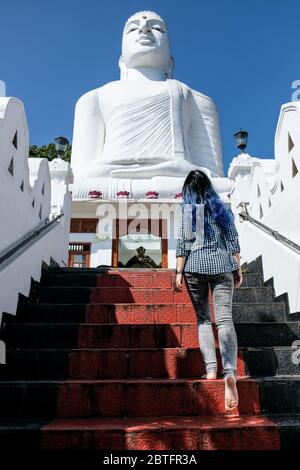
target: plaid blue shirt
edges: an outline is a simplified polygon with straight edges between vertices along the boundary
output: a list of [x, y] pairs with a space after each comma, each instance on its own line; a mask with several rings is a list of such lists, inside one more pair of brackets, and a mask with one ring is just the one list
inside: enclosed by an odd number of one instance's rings
[[[234, 221], [234, 216], [230, 208], [224, 203], [227, 208], [230, 212], [232, 217], [232, 222], [225, 231], [219, 225], [212, 217], [207, 209], [207, 219], [212, 230], [209, 236], [205, 235], [203, 247], [193, 250], [188, 249], [183, 237], [177, 239], [176, 254], [176, 258], [180, 256], [186, 256], [187, 258], [184, 268], [184, 272], [193, 272], [207, 274], [214, 274], [237, 270], [239, 266], [232, 253], [240, 252], [240, 247], [238, 233]], [[183, 206], [181, 206], [180, 221], [179, 231], [184, 232], [182, 231], [184, 221], [183, 212]]]

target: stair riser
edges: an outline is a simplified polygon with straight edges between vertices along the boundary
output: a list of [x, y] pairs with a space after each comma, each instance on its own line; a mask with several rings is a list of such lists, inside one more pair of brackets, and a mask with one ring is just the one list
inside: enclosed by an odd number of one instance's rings
[[[41, 280], [42, 285], [47, 286], [91, 287], [136, 287], [153, 288], [157, 287], [160, 288], [164, 287], [168, 288], [173, 286], [175, 275], [170, 273], [157, 273], [154, 274], [140, 273], [130, 274], [104, 274], [100, 275], [94, 274], [82, 274], [56, 275], [54, 274], [44, 275]], [[261, 276], [257, 274], [244, 274], [243, 279], [242, 287], [263, 287], [263, 282]]]
[[[193, 377], [198, 378], [205, 373], [205, 367], [199, 349], [191, 350], [170, 349], [162, 350], [128, 350], [68, 351], [51, 350], [39, 351], [8, 351], [7, 360], [8, 366], [0, 368], [0, 378], [33, 379], [61, 379], [65, 378], [82, 379], [99, 379], [164, 378], [186, 378]], [[242, 376], [245, 372], [242, 350], [239, 350], [238, 365], [238, 375]], [[218, 368], [221, 374], [222, 368], [219, 352], [217, 350]]]
[[[125, 348], [188, 347], [195, 348], [199, 346], [197, 325], [195, 321], [191, 324], [149, 324], [113, 324], [91, 325], [37, 325], [8, 325], [4, 337], [9, 347], [34, 348], [109, 348], [118, 347]], [[291, 346], [294, 341], [300, 339], [300, 330], [298, 324], [264, 324], [235, 324], [239, 347]], [[216, 327], [214, 326], [216, 338]]]
[[12, 348], [16, 347], [23, 348], [36, 348], [40, 349], [51, 348], [138, 348], [172, 347], [198, 347], [197, 332], [194, 325], [121, 325], [83, 325], [79, 327], [76, 325], [62, 325], [58, 326], [40, 325], [36, 326], [32, 325], [9, 325], [4, 335], [4, 339], [7, 345]]
[[240, 347], [251, 347], [292, 346], [293, 342], [300, 339], [300, 331], [299, 324], [287, 323], [280, 323], [266, 324], [262, 323], [254, 324], [246, 324], [236, 323], [235, 327], [238, 339], [238, 343]]
[[[17, 317], [20, 322], [51, 323], [124, 323], [137, 324], [160, 323], [196, 323], [196, 315], [192, 304], [181, 304], [161, 304], [155, 305], [151, 304], [145, 305], [141, 304], [95, 305], [68, 304], [64, 305], [56, 304], [35, 304], [23, 305], [19, 312]], [[233, 304], [232, 308], [233, 318], [236, 323], [247, 322], [285, 322], [284, 305], [280, 303], [274, 303], [272, 304], [252, 304], [248, 305], [238, 304]]]
[[[123, 383], [117, 382], [107, 384], [103, 383], [99, 384], [47, 384], [15, 386], [0, 386], [0, 418], [40, 418], [53, 417], [70, 418], [112, 416], [116, 417], [163, 416], [181, 416], [214, 415], [225, 414], [224, 403], [224, 385], [222, 380], [213, 382], [190, 382], [173, 384], [151, 383]], [[260, 413], [258, 389], [254, 381], [238, 382], [239, 398], [239, 415], [251, 415]]]
[[283, 350], [274, 348], [253, 350], [245, 348], [244, 355], [246, 367], [246, 374], [253, 376], [261, 376], [300, 375], [300, 364], [294, 364], [293, 360], [295, 353], [295, 349], [291, 348]]
[[[0, 366], [0, 377], [21, 379], [38, 378], [44, 379], [67, 378], [89, 379], [104, 378], [114, 379], [121, 378], [145, 378], [149, 377], [166, 378], [200, 377], [205, 371], [202, 358], [198, 348], [188, 350], [173, 348], [164, 350], [153, 349], [147, 350], [92, 350], [88, 351], [80, 350], [76, 351], [44, 350], [37, 351], [33, 350], [14, 351], [8, 350], [7, 355], [7, 366]], [[295, 351], [291, 348], [286, 350], [266, 349], [251, 350], [239, 348], [238, 375], [266, 376], [293, 375], [300, 375], [300, 365], [293, 364], [292, 359]], [[219, 371], [223, 370], [219, 359]]]
[[244, 304], [234, 305], [234, 303], [232, 308], [234, 321], [237, 323], [246, 322], [282, 322], [286, 321], [285, 316], [285, 305], [281, 302], [276, 303], [266, 303], [265, 305], [261, 304], [255, 305], [256, 304], [248, 305]]
[[42, 443], [42, 448], [50, 450], [55, 449], [65, 450], [78, 448], [79, 442], [82, 449], [105, 450], [110, 449], [110, 451], [119, 450], [173, 450], [175, 449], [186, 450], [261, 450], [280, 449], [280, 444], [279, 435], [276, 427], [272, 426], [262, 426], [250, 429], [244, 428], [224, 429], [186, 429], [183, 427], [172, 430], [161, 429], [155, 428], [151, 430], [142, 430], [138, 429], [133, 432], [127, 431], [124, 435], [124, 431], [119, 431], [111, 430], [94, 432], [88, 431], [66, 431], [62, 430], [43, 432]]
[[300, 414], [300, 380], [290, 381], [283, 379], [282, 380], [270, 381], [266, 381], [262, 380], [258, 382], [259, 391], [261, 407], [263, 413], [275, 413], [280, 414], [293, 413]]
[[[213, 429], [206, 426], [202, 428], [196, 426], [188, 429], [183, 426], [179, 426], [172, 429], [163, 429], [153, 426], [151, 430], [138, 428], [133, 431], [109, 428], [102, 430], [83, 429], [74, 425], [71, 430], [56, 426], [53, 430], [49, 424], [41, 425], [40, 430], [22, 431], [3, 430], [0, 435], [2, 448], [14, 451], [35, 451], [39, 450], [48, 451], [71, 451], [86, 450], [93, 451], [144, 450], [171, 451], [175, 449], [188, 450], [280, 450], [280, 439], [277, 427], [271, 424], [240, 428], [238, 424], [233, 428], [229, 429], [225, 427]], [[190, 455], [186, 460], [189, 461]]]
[[[56, 303], [89, 303], [93, 304], [98, 303], [148, 303], [153, 304], [176, 303], [191, 303], [191, 298], [188, 291], [177, 292], [173, 289], [169, 288], [146, 289], [142, 288], [97, 288], [54, 288], [40, 287], [38, 294], [39, 302]], [[273, 301], [272, 292], [270, 288], [246, 288], [242, 289], [234, 289], [233, 302], [247, 303], [252, 302], [260, 302], [265, 303]]]

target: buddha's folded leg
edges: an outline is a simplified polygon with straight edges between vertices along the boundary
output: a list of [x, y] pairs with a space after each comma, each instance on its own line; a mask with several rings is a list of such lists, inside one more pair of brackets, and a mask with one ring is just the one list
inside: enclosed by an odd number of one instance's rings
[[[79, 179], [100, 178], [100, 177], [111, 178], [112, 171], [117, 170], [124, 167], [124, 165], [121, 166], [117, 164], [106, 164], [99, 160], [92, 162], [84, 167], [79, 168], [74, 171], [75, 177]], [[135, 168], [138, 168], [138, 165], [134, 165]]]
[[112, 178], [124, 178], [128, 177], [135, 178], [148, 178], [156, 176], [175, 176], [173, 177], [185, 176], [189, 171], [194, 170], [200, 168], [185, 160], [177, 158], [171, 161], [165, 162], [160, 163], [152, 165], [145, 165], [141, 167], [135, 168], [128, 166], [127, 168], [117, 169], [112, 170], [111, 173]]

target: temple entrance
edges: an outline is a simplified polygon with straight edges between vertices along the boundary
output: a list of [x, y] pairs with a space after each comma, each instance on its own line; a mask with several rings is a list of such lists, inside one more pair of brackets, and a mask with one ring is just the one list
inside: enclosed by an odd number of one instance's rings
[[116, 236], [113, 240], [112, 253], [112, 265], [115, 267], [138, 268], [168, 268], [167, 255], [168, 249], [166, 236], [162, 237], [166, 232], [166, 220], [162, 219], [158, 219], [151, 222], [150, 220], [116, 219], [114, 228]]
[[70, 243], [69, 246], [69, 260], [68, 265], [69, 267], [88, 268], [90, 267], [90, 262], [91, 244], [89, 243]]

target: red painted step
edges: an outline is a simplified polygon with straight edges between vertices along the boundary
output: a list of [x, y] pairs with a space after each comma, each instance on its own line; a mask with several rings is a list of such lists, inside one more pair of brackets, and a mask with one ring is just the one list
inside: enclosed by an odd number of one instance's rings
[[76, 449], [109, 450], [188, 450], [280, 450], [279, 435], [277, 425], [263, 416], [251, 416], [233, 417], [213, 416], [159, 417], [120, 418], [114, 418], [56, 419], [41, 427], [40, 431], [41, 439], [41, 449], [46, 450], [72, 450]]
[[189, 324], [143, 325], [125, 325], [116, 324], [112, 325], [80, 325], [78, 347], [83, 348], [104, 347], [102, 348], [119, 346], [124, 348], [131, 347], [135, 348], [171, 347], [194, 348], [198, 346], [198, 342], [197, 331], [194, 325]]
[[151, 303], [155, 304], [174, 303], [190, 303], [191, 301], [190, 297], [187, 291], [177, 292], [169, 288], [146, 288], [117, 287], [113, 288], [100, 288], [92, 290], [91, 299], [91, 303], [111, 303], [115, 302], [122, 303]]
[[114, 347], [127, 348], [146, 348], [169, 347], [195, 348], [199, 345], [196, 325], [187, 323], [155, 324], [69, 324], [25, 323], [24, 324], [10, 325], [7, 328], [7, 332], [5, 337], [11, 346], [23, 348], [61, 348], [65, 347], [78, 348], [110, 348]]
[[[43, 286], [38, 288], [38, 294], [39, 302], [54, 303], [113, 303], [150, 303], [154, 304], [171, 303], [191, 303], [191, 298], [187, 289], [178, 292], [172, 288], [164, 288], [158, 287], [154, 288], [118, 287], [103, 287], [99, 288], [79, 287], [51, 287]], [[273, 302], [272, 291], [270, 287], [257, 287], [253, 288], [249, 287], [241, 287], [233, 293], [233, 302]]]
[[[198, 378], [205, 373], [204, 364], [199, 349], [165, 348], [153, 348], [125, 349], [119, 348], [95, 349], [27, 349], [7, 350], [8, 368], [0, 368], [1, 379], [23, 380], [50, 379], [91, 379], [172, 378]], [[238, 376], [245, 376], [245, 363], [243, 359], [245, 348], [240, 348], [238, 352]], [[220, 374], [222, 369], [218, 348], [217, 351], [218, 365]]]
[[[50, 287], [46, 282], [36, 290], [37, 306], [42, 310], [48, 304], [47, 316], [57, 304], [56, 320], [50, 319], [41, 323], [29, 323], [33, 318], [5, 328], [10, 350], [16, 348], [9, 357], [12, 362], [12, 374], [8, 376], [10, 380], [18, 380], [18, 374], [39, 383], [45, 379], [49, 384], [48, 397], [54, 397], [54, 408], [49, 408], [47, 417], [56, 414], [56, 418], [47, 424], [40, 419], [20, 420], [0, 426], [0, 436], [12, 441], [25, 431], [28, 444], [50, 450], [84, 449], [103, 450], [202, 450], [263, 450], [280, 448], [278, 425], [260, 415], [259, 385], [254, 379], [239, 377], [238, 384], [240, 403], [236, 415], [224, 416], [224, 380], [207, 381], [198, 379], [205, 371], [198, 343], [195, 313], [186, 287], [181, 293], [174, 290], [174, 272], [167, 270], [132, 270], [109, 271], [92, 280], [76, 287], [76, 278], [59, 284], [52, 278]], [[273, 301], [271, 289], [263, 287], [247, 288], [236, 289], [234, 300], [244, 305], [256, 302], [267, 303]], [[59, 310], [68, 303], [68, 315], [71, 303], [77, 304], [77, 321], [62, 323]], [[245, 376], [243, 352], [247, 348], [239, 348], [238, 375]], [[37, 388], [29, 386], [23, 397], [36, 393]], [[219, 375], [222, 369], [218, 348]], [[208, 299], [212, 305], [211, 292]]]
[[[141, 416], [163, 416], [168, 415], [172, 416], [193, 415], [220, 415], [225, 414], [224, 403], [224, 380], [218, 380], [209, 381], [198, 379], [163, 379], [141, 380], [136, 379], [124, 380], [73, 381], [69, 380], [58, 384], [57, 417], [69, 418], [73, 417], [120, 416], [134, 417]], [[239, 399], [239, 407], [234, 412], [243, 415], [254, 415], [260, 412], [259, 396], [258, 387], [256, 381], [249, 379], [239, 379], [238, 383]]]
[[141, 272], [121, 272], [117, 274], [112, 272], [96, 276], [96, 287], [134, 287], [153, 288], [157, 287], [164, 288], [168, 288], [173, 287], [174, 283], [175, 276], [174, 272], [172, 273], [156, 272], [150, 271], [149, 273]]
[[[205, 373], [204, 363], [198, 347], [197, 349], [168, 348], [153, 348], [127, 349], [115, 348], [117, 349], [85, 350], [74, 350], [70, 353], [69, 360], [69, 377], [90, 379], [99, 378], [147, 378], [152, 377], [161, 378], [198, 377]], [[238, 376], [245, 376], [245, 364], [243, 358], [243, 350], [239, 348], [238, 355]], [[220, 373], [222, 369], [219, 350], [217, 348], [218, 369]]]
[[132, 324], [177, 323], [196, 323], [196, 315], [192, 304], [171, 303], [159, 304], [155, 305], [151, 304], [118, 304], [88, 305], [86, 308], [86, 323], [128, 323]]

